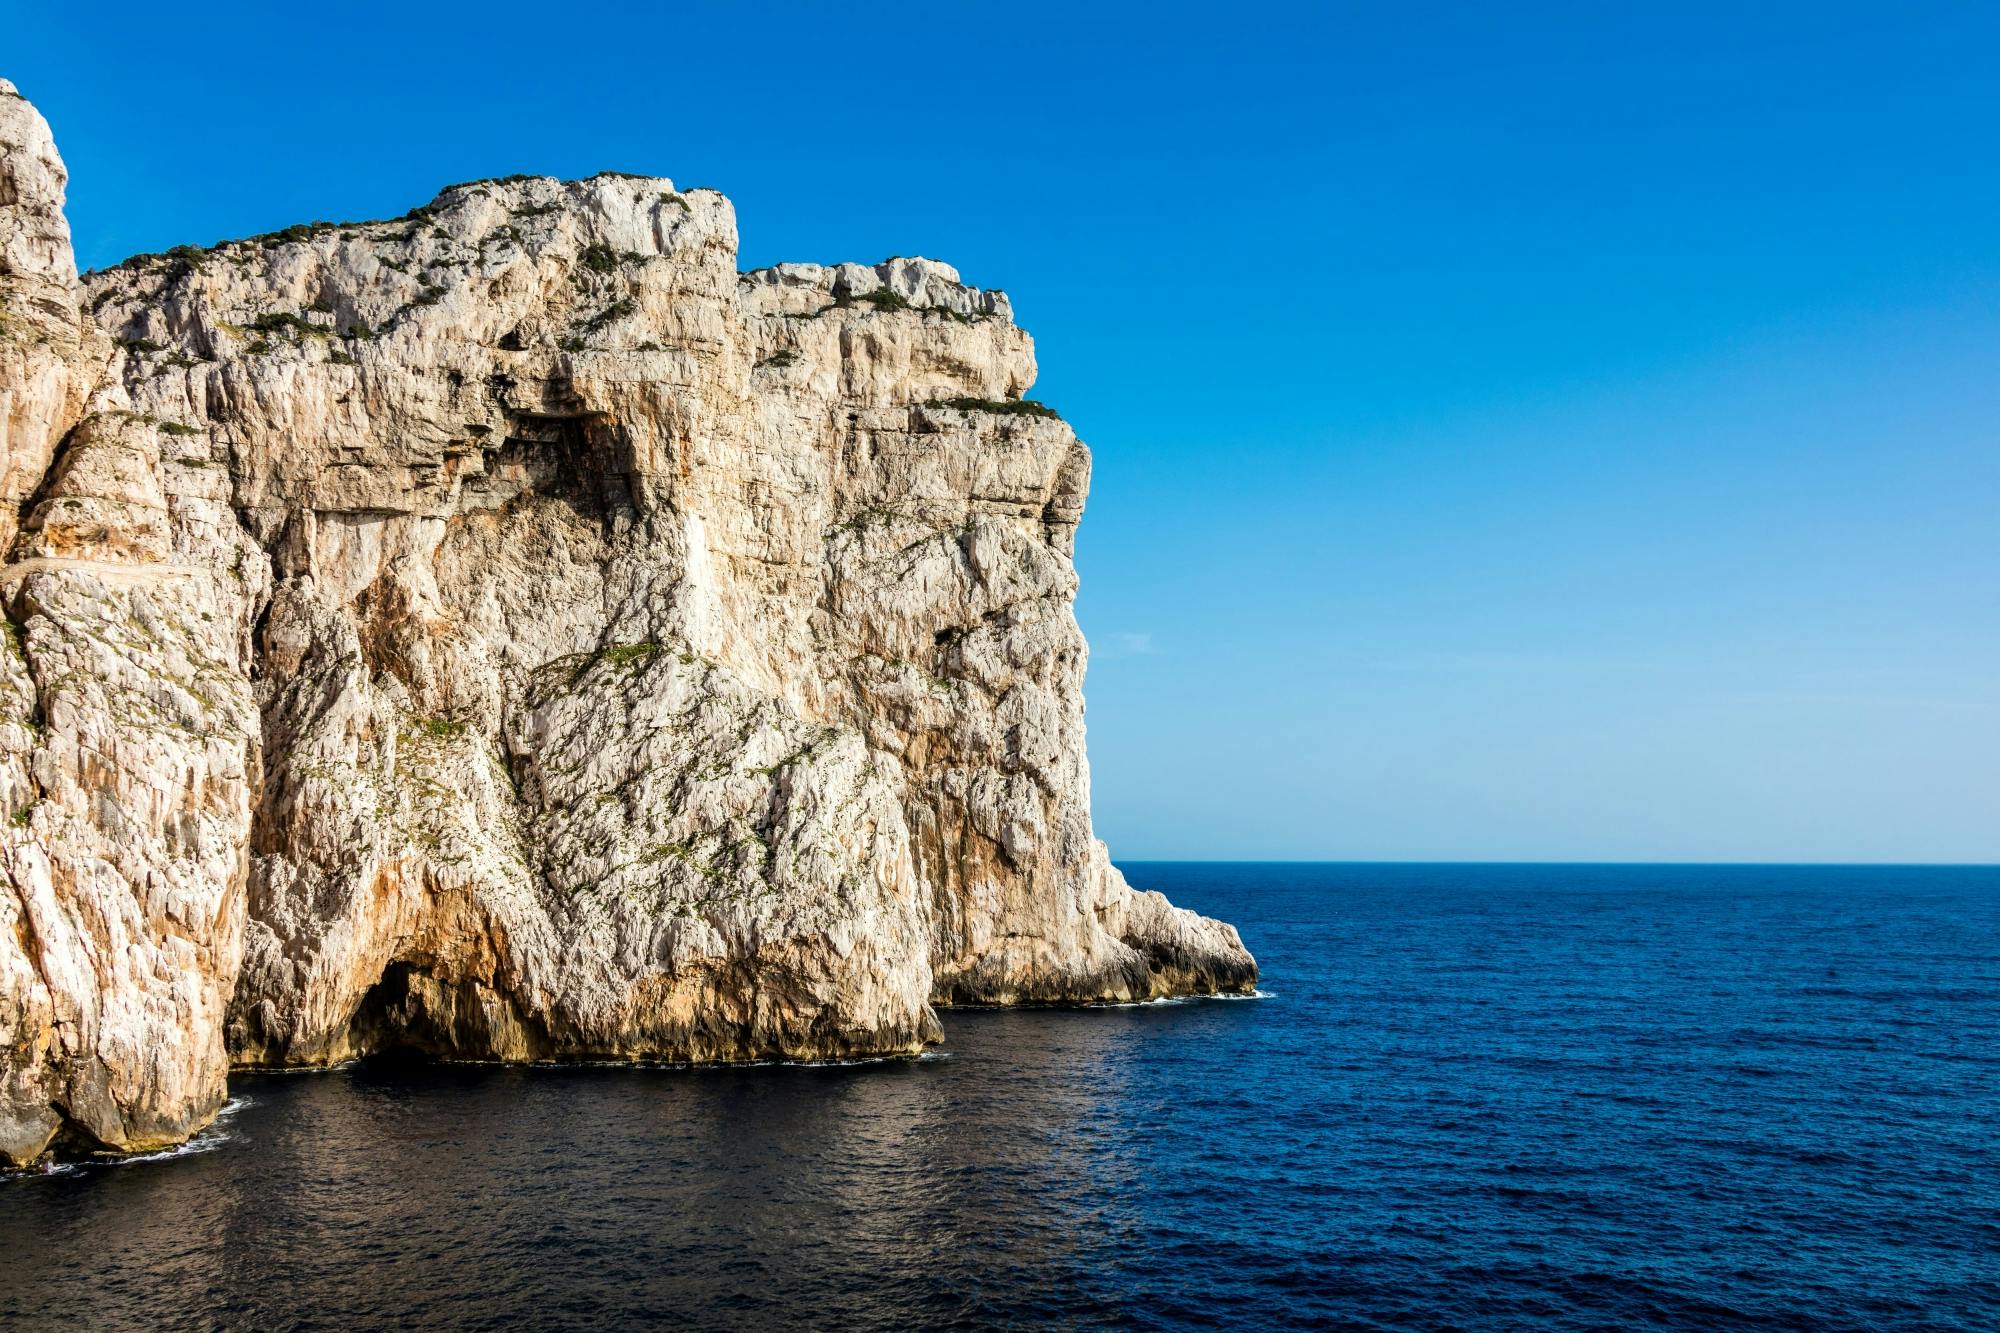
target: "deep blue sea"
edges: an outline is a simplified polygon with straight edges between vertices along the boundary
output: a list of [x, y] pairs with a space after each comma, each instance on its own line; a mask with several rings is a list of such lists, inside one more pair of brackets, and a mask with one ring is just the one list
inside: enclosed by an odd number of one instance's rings
[[1132, 881], [1237, 923], [1264, 967], [1267, 998], [1074, 1011], [948, 1012], [939, 1056], [859, 1066], [722, 1069], [515, 1069], [364, 1064], [322, 1074], [238, 1077], [235, 1108], [192, 1149], [160, 1159], [0, 1181], [0, 1321], [32, 1327], [681, 1327], [814, 1328], [2000, 1329], [2000, 869], [1135, 863]]

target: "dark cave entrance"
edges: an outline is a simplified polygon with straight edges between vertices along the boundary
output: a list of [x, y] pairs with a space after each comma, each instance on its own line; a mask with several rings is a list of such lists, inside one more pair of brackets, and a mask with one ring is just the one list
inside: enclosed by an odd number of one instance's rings
[[419, 1063], [450, 1056], [454, 1052], [436, 1029], [427, 996], [432, 984], [428, 975], [407, 961], [390, 962], [379, 979], [364, 995], [350, 1023], [350, 1047], [370, 1060]]
[[387, 964], [380, 979], [363, 995], [349, 1026], [349, 1050], [368, 1059], [425, 1060], [522, 1061], [544, 1059], [552, 1046], [544, 1020], [525, 1014], [503, 985], [471, 977], [440, 977], [423, 962], [400, 960]]

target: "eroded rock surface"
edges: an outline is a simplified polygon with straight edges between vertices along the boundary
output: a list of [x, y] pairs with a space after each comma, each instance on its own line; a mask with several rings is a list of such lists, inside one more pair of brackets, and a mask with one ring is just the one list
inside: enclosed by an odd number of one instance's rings
[[470, 183], [397, 221], [331, 225], [136, 260], [76, 282], [60, 213], [62, 169], [39, 117], [16, 97], [0, 97], [6, 325], [0, 327], [0, 524], [19, 524], [3, 584], [11, 623], [0, 761], [8, 812], [0, 932], [0, 1154], [21, 1161], [64, 1134], [82, 1145], [129, 1149], [191, 1133], [222, 1102], [227, 1064], [320, 1065], [391, 1045], [454, 1058], [723, 1060], [897, 1054], [936, 1039], [934, 1004], [1097, 1001], [1250, 989], [1256, 967], [1233, 930], [1126, 887], [1090, 828], [1072, 547], [1090, 459], [1067, 425], [1025, 399], [1036, 364], [1004, 298], [927, 259], [737, 272], [734, 211], [720, 194], [621, 175]]

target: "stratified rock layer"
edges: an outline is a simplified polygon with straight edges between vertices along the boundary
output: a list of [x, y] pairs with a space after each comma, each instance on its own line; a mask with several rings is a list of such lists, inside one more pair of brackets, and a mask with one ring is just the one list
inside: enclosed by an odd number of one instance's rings
[[1072, 545], [1090, 460], [1066, 424], [1023, 400], [1036, 366], [1005, 299], [928, 260], [737, 272], [734, 211], [720, 194], [622, 175], [472, 183], [395, 222], [304, 226], [271, 237], [139, 259], [76, 283], [61, 213], [62, 168], [39, 116], [0, 96], [5, 323], [0, 329], [0, 523], [19, 525], [3, 584], [11, 624], [0, 745], [10, 895], [0, 894], [0, 1155], [24, 1161], [64, 1134], [78, 1146], [130, 1149], [190, 1134], [222, 1103], [227, 1064], [320, 1065], [391, 1045], [453, 1058], [729, 1060], [893, 1054], [936, 1039], [935, 1003], [1081, 1002], [1250, 989], [1256, 969], [1233, 929], [1129, 890], [1090, 831]]

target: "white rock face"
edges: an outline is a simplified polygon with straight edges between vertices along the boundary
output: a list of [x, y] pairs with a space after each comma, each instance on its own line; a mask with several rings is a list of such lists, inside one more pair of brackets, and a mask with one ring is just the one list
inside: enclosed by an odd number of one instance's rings
[[258, 778], [259, 719], [249, 679], [254, 610], [264, 597], [264, 555], [245, 539], [228, 503], [228, 478], [187, 473], [173, 438], [125, 408], [118, 388], [107, 383], [89, 416], [86, 401], [106, 377], [111, 341], [85, 322], [61, 206], [65, 176], [43, 120], [0, 80], [0, 523], [12, 550], [0, 582], [7, 623], [0, 655], [0, 937], [0, 1162], [30, 1160], [65, 1130], [70, 1145], [139, 1149], [179, 1142], [223, 1103], [228, 1063], [222, 1029], [237, 974], [248, 880], [247, 849]]
[[[133, 261], [84, 280], [69, 342], [0, 343], [12, 495], [31, 497], [3, 581], [12, 625], [0, 759], [11, 897], [0, 893], [0, 1154], [18, 1162], [57, 1146], [131, 1148], [184, 1137], [221, 1104], [227, 1064], [322, 1065], [390, 1045], [456, 1058], [721, 1060], [899, 1054], [937, 1039], [935, 1004], [1092, 1001], [1250, 989], [1257, 970], [1233, 929], [1129, 890], [1090, 831], [1072, 545], [1090, 460], [1066, 424], [1023, 400], [1036, 366], [1006, 299], [927, 259], [737, 272], [734, 212], [723, 196], [648, 178], [471, 183], [394, 222], [330, 225]], [[59, 233], [61, 168], [39, 118], [15, 97], [0, 101], [12, 197], [0, 254], [40, 254]], [[61, 251], [5, 288], [61, 324], [51, 292], [76, 279]]]
[[12, 543], [21, 505], [44, 476], [57, 442], [82, 416], [86, 397], [111, 350], [80, 310], [80, 291], [63, 204], [68, 176], [45, 121], [8, 81], [0, 78], [0, 543]]

